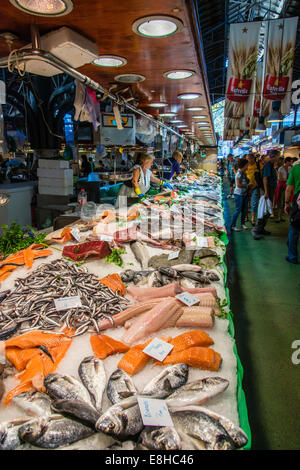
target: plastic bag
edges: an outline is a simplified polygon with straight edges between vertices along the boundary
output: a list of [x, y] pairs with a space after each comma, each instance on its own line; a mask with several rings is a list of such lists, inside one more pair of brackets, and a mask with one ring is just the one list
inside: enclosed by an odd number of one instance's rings
[[268, 213], [272, 214], [272, 204], [270, 200], [271, 199], [265, 199], [265, 197], [263, 196], [261, 196], [258, 206], [257, 218], [260, 219], [262, 218]]
[[80, 217], [83, 221], [87, 222], [91, 222], [95, 220], [96, 218], [97, 207], [95, 203], [91, 201], [89, 201], [81, 206], [81, 210]]

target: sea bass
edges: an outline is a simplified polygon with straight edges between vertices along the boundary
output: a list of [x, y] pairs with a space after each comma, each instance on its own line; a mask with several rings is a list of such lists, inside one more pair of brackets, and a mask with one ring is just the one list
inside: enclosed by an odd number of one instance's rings
[[65, 400], [59, 400], [54, 402], [51, 407], [52, 410], [65, 416], [79, 421], [83, 424], [90, 427], [95, 431], [95, 425], [101, 414], [96, 409], [85, 402], [76, 400], [63, 399]]
[[52, 373], [47, 375], [44, 380], [44, 385], [48, 394], [52, 398], [56, 400], [65, 399], [73, 399], [86, 402], [91, 405], [91, 402], [89, 394], [85, 387], [77, 380], [73, 377], [68, 375], [64, 375], [56, 373]]
[[208, 377], [206, 378], [200, 379], [189, 383], [183, 386], [167, 397], [167, 403], [168, 407], [175, 407], [187, 405], [198, 405], [203, 403], [209, 399], [221, 393], [226, 390], [229, 384], [229, 381], [220, 377]]
[[40, 418], [27, 423], [19, 428], [19, 436], [22, 440], [31, 444], [37, 447], [46, 448], [55, 448], [67, 445], [85, 438], [93, 434], [93, 431], [88, 427], [76, 421], [57, 415], [53, 415], [45, 418]]
[[124, 399], [128, 398], [132, 396], [137, 395], [137, 390], [130, 376], [124, 371], [120, 369], [116, 369], [109, 378], [106, 391], [108, 397], [110, 401], [114, 404], [118, 403]]
[[19, 436], [19, 431], [20, 427], [26, 423], [30, 422], [30, 418], [19, 418], [6, 422], [2, 422], [0, 425], [0, 450], [16, 450], [22, 446], [22, 442]]
[[181, 450], [181, 440], [175, 428], [171, 427], [158, 427], [146, 426], [140, 435], [141, 445], [148, 449], [155, 450]]
[[96, 357], [91, 356], [85, 358], [81, 363], [79, 367], [78, 372], [82, 382], [88, 391], [95, 407], [98, 411], [102, 411], [101, 410], [102, 399], [106, 384], [106, 376], [104, 366], [102, 361]]
[[143, 428], [143, 423], [137, 399], [137, 397], [130, 397], [130, 398], [123, 400], [109, 408], [99, 419], [96, 424], [96, 430], [109, 435], [119, 440], [129, 440], [127, 439], [140, 433]]
[[148, 383], [144, 389], [141, 393], [141, 395], [150, 396], [154, 398], [160, 398], [160, 399], [168, 397], [173, 391], [186, 384], [188, 379], [188, 375], [189, 367], [185, 364], [176, 364], [176, 365], [165, 368], [160, 374]]

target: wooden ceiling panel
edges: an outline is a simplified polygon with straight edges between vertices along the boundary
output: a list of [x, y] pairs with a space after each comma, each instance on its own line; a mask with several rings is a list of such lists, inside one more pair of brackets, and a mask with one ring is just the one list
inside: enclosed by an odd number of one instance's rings
[[[70, 15], [54, 18], [38, 17], [23, 13], [12, 6], [8, 0], [2, 0], [0, 7], [0, 32], [10, 31], [18, 36], [20, 41], [14, 43], [13, 48], [30, 43], [30, 24], [37, 24], [41, 35], [64, 26], [71, 28], [97, 43], [99, 54], [111, 54], [125, 57], [128, 62], [125, 66], [110, 68], [99, 67], [92, 64], [81, 67], [80, 71], [107, 88], [114, 82], [114, 76], [121, 74], [136, 73], [145, 76], [146, 80], [134, 86], [143, 94], [143, 104], [160, 98], [168, 103], [168, 108], [161, 108], [160, 112], [174, 110], [179, 114], [175, 117], [182, 120], [191, 127], [193, 121], [192, 117], [193, 113], [186, 111], [187, 106], [203, 106], [206, 110], [196, 114], [205, 114], [210, 122], [210, 128], [213, 129], [207, 83], [202, 71], [206, 67], [199, 63], [190, 21], [189, 1], [179, 0], [129, 0], [125, 2], [119, 2], [92, 0], [73, 0], [74, 8]], [[184, 26], [182, 30], [174, 35], [166, 38], [147, 38], [139, 36], [132, 31], [132, 24], [136, 19], [146, 16], [159, 14], [175, 16], [183, 22]], [[173, 80], [164, 77], [163, 73], [175, 69], [187, 69], [195, 71], [197, 74], [187, 79]], [[178, 94], [187, 92], [198, 92], [203, 95], [195, 100], [182, 101], [178, 99]], [[4, 40], [0, 38], [0, 57], [8, 56], [8, 47]]]

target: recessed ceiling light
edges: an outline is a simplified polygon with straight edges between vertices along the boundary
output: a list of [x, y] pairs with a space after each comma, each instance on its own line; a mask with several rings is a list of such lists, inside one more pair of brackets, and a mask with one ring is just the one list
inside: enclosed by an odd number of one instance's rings
[[143, 76], [138, 74], [122, 74], [124, 75], [119, 75], [113, 78], [116, 80], [116, 81], [124, 83], [136, 83], [144, 81], [146, 77]]
[[191, 117], [193, 118], [191, 119], [203, 119], [207, 118], [207, 116], [201, 115], [196, 115]]
[[132, 30], [137, 34], [141, 35], [141, 36], [158, 38], [167, 37], [176, 33], [183, 28], [183, 22], [179, 19], [175, 17], [162, 15], [152, 15], [154, 16], [149, 16], [138, 19], [134, 22], [132, 26]]
[[184, 124], [181, 124], [175, 127], [182, 128], [188, 127], [188, 126]]
[[106, 67], [119, 67], [124, 65], [127, 64], [127, 60], [125, 58], [117, 56], [111, 55], [102, 55], [93, 61], [94, 65]]
[[174, 120], [170, 120], [169, 123], [174, 124], [178, 123], [182, 123], [184, 121], [176, 119]]
[[201, 126], [210, 124], [209, 123], [209, 121], [200, 121], [198, 122], [195, 123]]
[[11, 4], [24, 12], [37, 16], [47, 16], [51, 17], [56, 16], [61, 16], [69, 14], [73, 9], [73, 4], [71, 0], [17, 0], [10, 0]]
[[176, 113], [168, 112], [164, 113], [160, 113], [159, 116], [162, 117], [172, 117], [176, 116]]
[[179, 79], [185, 79], [195, 75], [195, 72], [190, 70], [173, 70], [166, 72], [163, 74], [166, 78], [178, 80]]
[[201, 111], [205, 109], [206, 108], [201, 106], [199, 107], [189, 107], [185, 109], [188, 111]]
[[196, 99], [200, 97], [201, 95], [202, 97], [201, 93], [182, 93], [178, 95], [178, 97], [179, 99], [188, 100]]
[[154, 107], [160, 108], [168, 106], [168, 103], [162, 102], [152, 102], [146, 106], [152, 107], [156, 108]]

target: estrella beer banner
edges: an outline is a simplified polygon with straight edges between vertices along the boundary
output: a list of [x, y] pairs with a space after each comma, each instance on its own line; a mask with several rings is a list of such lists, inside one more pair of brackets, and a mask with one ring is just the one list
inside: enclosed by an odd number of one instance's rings
[[253, 101], [255, 85], [255, 75], [257, 62], [259, 43], [259, 35], [261, 26], [261, 22], [255, 22], [251, 23], [243, 23], [231, 24], [230, 28], [229, 55], [226, 90], [225, 117], [232, 118], [240, 118], [252, 115]]
[[295, 45], [297, 30], [298, 17], [290, 18], [272, 20], [267, 22], [264, 47], [264, 71], [263, 88], [262, 115], [266, 117], [272, 112], [272, 101], [281, 101], [281, 109], [282, 114], [287, 114], [290, 112], [292, 79], [294, 59]]

